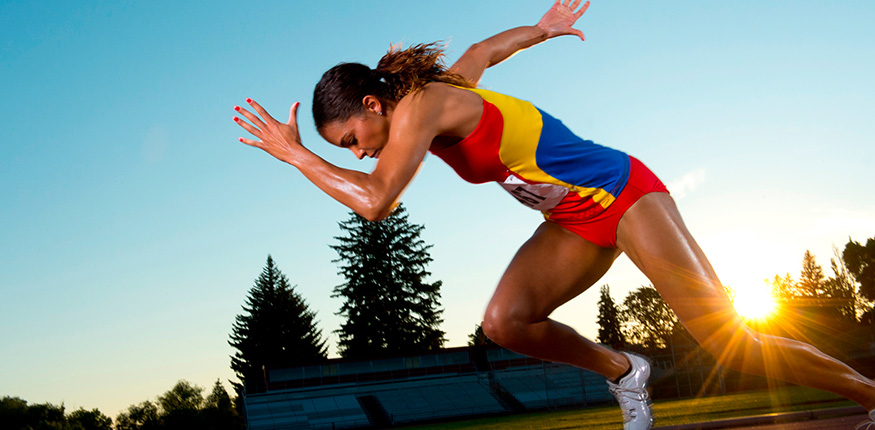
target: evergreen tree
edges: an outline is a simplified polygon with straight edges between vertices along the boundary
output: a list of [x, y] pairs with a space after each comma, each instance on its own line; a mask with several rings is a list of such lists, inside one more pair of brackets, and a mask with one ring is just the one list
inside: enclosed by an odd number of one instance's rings
[[215, 430], [225, 430], [242, 429], [245, 427], [241, 418], [236, 411], [234, 403], [219, 379], [214, 384], [212, 391], [206, 398], [204, 402], [203, 415], [204, 428]]
[[786, 273], [784, 277], [776, 274], [771, 281], [767, 280], [771, 285], [771, 287], [775, 293], [777, 301], [785, 303], [791, 301], [793, 297], [797, 294], [797, 284], [790, 274]]
[[474, 347], [475, 346], [489, 346], [496, 345], [493, 341], [486, 336], [480, 324], [476, 324], [474, 333], [468, 335], [468, 346]]
[[816, 262], [815, 258], [807, 249], [803, 255], [802, 268], [798, 285], [798, 295], [807, 298], [821, 298], [826, 296], [825, 277], [822, 267]]
[[[266, 265], [261, 274], [256, 280], [243, 306], [244, 314], [236, 316], [229, 344], [237, 350], [231, 360], [231, 367], [243, 384], [263, 381], [264, 369], [305, 365], [320, 362], [326, 359], [327, 355], [326, 347], [320, 330], [316, 327], [315, 312], [310, 310], [304, 300], [289, 283], [287, 278], [276, 266], [271, 256], [268, 256]], [[235, 384], [235, 388], [240, 392], [241, 384]]]
[[444, 332], [439, 329], [442, 311], [439, 303], [441, 280], [429, 284], [423, 280], [430, 275], [425, 266], [433, 260], [427, 251], [432, 247], [419, 238], [424, 226], [410, 224], [404, 207], [400, 205], [390, 216], [379, 222], [371, 222], [354, 213], [345, 221], [338, 223], [345, 236], [334, 237], [340, 244], [330, 246], [340, 255], [334, 262], [339, 263], [340, 272], [347, 282], [335, 287], [333, 297], [344, 297], [344, 302], [338, 314], [346, 318], [337, 332], [339, 336], [338, 350], [342, 357], [367, 358], [416, 353], [440, 348], [445, 341]]
[[622, 322], [620, 318], [620, 312], [616, 304], [610, 295], [610, 290], [608, 285], [603, 285], [600, 289], [600, 297], [598, 303], [599, 312], [597, 322], [599, 326], [597, 338], [597, 341], [603, 344], [608, 345], [616, 349], [622, 348], [626, 341], [621, 329], [622, 327]]
[[800, 309], [805, 309], [810, 318], [825, 320], [834, 320], [855, 321], [856, 317], [854, 288], [848, 272], [844, 264], [838, 264], [835, 258], [830, 262], [835, 276], [827, 279], [823, 270], [810, 251], [806, 250], [803, 257], [799, 281], [796, 285], [794, 297], [790, 297], [790, 303]]

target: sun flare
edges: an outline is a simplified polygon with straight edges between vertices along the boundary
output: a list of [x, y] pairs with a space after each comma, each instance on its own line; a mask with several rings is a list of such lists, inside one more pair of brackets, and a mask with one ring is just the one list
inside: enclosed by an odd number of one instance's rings
[[777, 303], [771, 292], [764, 288], [750, 288], [742, 289], [734, 289], [733, 305], [739, 315], [745, 319], [756, 320], [764, 320], [770, 317], [777, 309]]

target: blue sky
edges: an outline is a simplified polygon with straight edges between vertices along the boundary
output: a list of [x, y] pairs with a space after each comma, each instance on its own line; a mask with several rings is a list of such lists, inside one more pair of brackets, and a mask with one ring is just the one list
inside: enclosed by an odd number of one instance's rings
[[[520, 1], [415, 3], [411, 2], [273, 2], [4, 2], [0, 25], [3, 155], [0, 159], [0, 334], [0, 395], [99, 409], [111, 416], [130, 405], [159, 395], [183, 378], [203, 386], [231, 378], [227, 333], [269, 253], [316, 312], [325, 335], [338, 328], [339, 301], [328, 296], [340, 280], [329, 245], [349, 211], [314, 188], [296, 170], [236, 141], [242, 130], [232, 122], [233, 106], [252, 96], [281, 119], [295, 100], [303, 102], [299, 117], [304, 144], [342, 166], [368, 170], [373, 166], [323, 142], [313, 129], [309, 106], [313, 87], [325, 70], [343, 60], [374, 65], [390, 44], [447, 40], [450, 62], [469, 45], [509, 27], [536, 23], [550, 1]], [[778, 273], [798, 274], [802, 254], [809, 248], [827, 269], [834, 245], [875, 236], [874, 168], [875, 150], [875, 5], [868, 1], [687, 2], [595, 1], [577, 26], [587, 35], [585, 43], [570, 37], [541, 44], [486, 72], [482, 86], [535, 102], [584, 137], [628, 152], [646, 162], [671, 188], [688, 225], [726, 283], [738, 288], [762, 288], [764, 279]], [[540, 222], [540, 215], [523, 207], [493, 184], [469, 186], [432, 156], [403, 197], [413, 222], [427, 226], [422, 238], [433, 245], [433, 278], [442, 280], [448, 346], [463, 346], [510, 257]], [[595, 288], [556, 312], [557, 318], [594, 337], [597, 293]], [[647, 281], [623, 258], [599, 284], [609, 283], [616, 301]]]

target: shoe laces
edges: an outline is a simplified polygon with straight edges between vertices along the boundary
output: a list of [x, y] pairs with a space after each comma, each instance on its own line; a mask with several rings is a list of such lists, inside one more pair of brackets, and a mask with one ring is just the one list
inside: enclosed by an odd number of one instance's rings
[[855, 430], [869, 430], [873, 428], [875, 428], [875, 420], [870, 419], [870, 420], [865, 421], [860, 423], [856, 425]]
[[621, 408], [625, 423], [637, 417], [637, 407], [631, 402], [642, 402], [647, 403], [649, 399], [649, 395], [646, 389], [640, 389], [626, 388], [609, 382], [609, 392], [613, 394], [621, 404]]

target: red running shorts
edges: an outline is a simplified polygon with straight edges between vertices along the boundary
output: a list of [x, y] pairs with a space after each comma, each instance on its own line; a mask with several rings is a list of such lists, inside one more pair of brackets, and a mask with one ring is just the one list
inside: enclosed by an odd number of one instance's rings
[[636, 158], [630, 156], [630, 176], [626, 185], [618, 197], [606, 210], [594, 215], [588, 215], [573, 211], [561, 212], [552, 212], [547, 216], [547, 220], [555, 223], [589, 241], [601, 247], [617, 248], [617, 230], [620, 220], [627, 210], [644, 195], [654, 192], [661, 192], [668, 193], [666, 186], [659, 180], [655, 174]]

